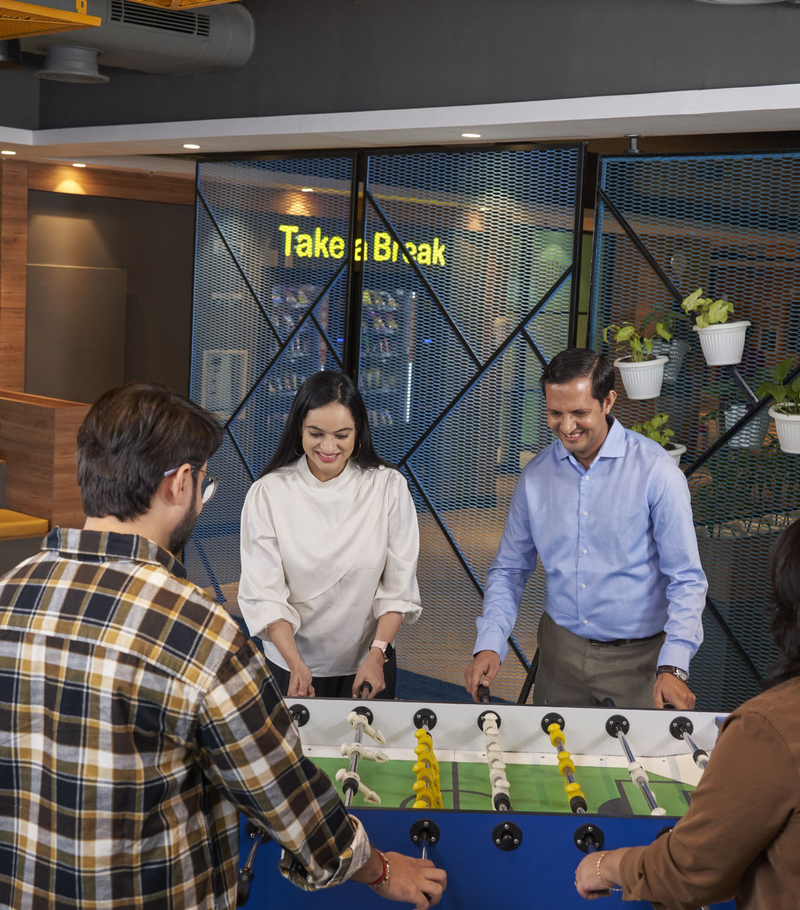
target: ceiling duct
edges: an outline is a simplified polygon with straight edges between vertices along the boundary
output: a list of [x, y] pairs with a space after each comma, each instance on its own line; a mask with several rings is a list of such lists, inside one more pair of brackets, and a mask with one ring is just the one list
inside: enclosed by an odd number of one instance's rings
[[201, 11], [185, 10], [175, 11], [147, 6], [125, 0], [88, 0], [88, 12], [103, 21], [99, 27], [77, 34], [53, 34], [25, 39], [20, 43], [24, 52], [46, 55], [45, 65], [37, 74], [43, 78], [86, 83], [108, 81], [97, 69], [97, 64], [153, 73], [185, 73], [211, 67], [241, 67], [252, 55], [255, 43], [255, 27], [250, 13], [239, 4], [218, 4]]

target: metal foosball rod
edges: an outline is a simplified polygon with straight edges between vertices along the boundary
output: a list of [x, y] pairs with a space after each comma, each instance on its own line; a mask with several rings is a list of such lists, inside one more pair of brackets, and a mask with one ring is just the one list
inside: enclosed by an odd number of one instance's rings
[[[349, 769], [340, 769], [336, 774], [336, 780], [341, 783], [346, 807], [350, 808], [355, 792], [361, 792], [366, 802], [380, 806], [380, 796], [362, 783], [357, 772], [359, 762], [362, 757], [382, 762], [388, 761], [388, 756], [378, 750], [366, 749], [363, 745], [363, 737], [364, 731], [382, 746], [386, 743], [382, 733], [372, 727], [373, 717], [372, 711], [367, 706], [357, 706], [347, 717], [348, 722], [352, 724], [354, 729], [353, 743], [342, 743], [342, 754], [349, 756]], [[372, 689], [370, 682], [365, 682], [361, 688], [361, 696], [365, 697]]]
[[698, 748], [692, 738], [693, 728], [692, 720], [684, 716], [679, 716], [670, 723], [670, 733], [675, 738], [684, 741], [692, 751], [692, 757], [694, 762], [701, 771], [704, 771], [708, 763], [708, 753], [704, 750]]
[[628, 762], [628, 769], [631, 779], [640, 789], [651, 810], [650, 814], [654, 816], [663, 816], [667, 813], [663, 808], [659, 807], [650, 787], [648, 775], [636, 759], [626, 739], [626, 735], [630, 728], [627, 718], [621, 715], [614, 715], [606, 722], [606, 730], [609, 735], [617, 738], [621, 745]]
[[486, 756], [491, 786], [493, 807], [497, 811], [511, 811], [509, 792], [510, 785], [505, 773], [506, 765], [499, 741], [499, 729], [501, 722], [499, 715], [495, 711], [487, 710], [480, 715], [477, 722], [484, 735]]
[[587, 803], [584, 795], [575, 777], [575, 766], [570, 754], [566, 749], [564, 735], [565, 720], [559, 714], [549, 713], [543, 717], [541, 724], [543, 730], [550, 738], [551, 743], [556, 749], [558, 753], [558, 769], [565, 781], [565, 790], [567, 794], [571, 811], [575, 814], [587, 814]]

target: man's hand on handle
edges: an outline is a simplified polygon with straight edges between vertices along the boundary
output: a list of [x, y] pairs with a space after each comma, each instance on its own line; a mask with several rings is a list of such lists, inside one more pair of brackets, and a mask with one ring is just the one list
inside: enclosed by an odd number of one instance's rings
[[[386, 852], [385, 858], [389, 866], [388, 881], [373, 888], [378, 895], [392, 901], [403, 902], [414, 905], [415, 910], [425, 910], [439, 903], [447, 882], [447, 876], [444, 870], [436, 868], [431, 861], [412, 857], [393, 852]], [[381, 874], [383, 864], [377, 851], [373, 848], [371, 856], [367, 863], [353, 874], [352, 880], [366, 883], [376, 880]]]
[[499, 654], [491, 650], [484, 650], [477, 653], [467, 668], [465, 675], [466, 688], [475, 703], [479, 702], [478, 691], [479, 686], [489, 687], [498, 673], [501, 663]]
[[666, 703], [677, 709], [684, 710], [690, 710], [694, 708], [696, 700], [695, 696], [689, 688], [687, 684], [672, 674], [662, 672], [656, 678], [653, 690], [653, 702], [655, 708], [663, 708]]

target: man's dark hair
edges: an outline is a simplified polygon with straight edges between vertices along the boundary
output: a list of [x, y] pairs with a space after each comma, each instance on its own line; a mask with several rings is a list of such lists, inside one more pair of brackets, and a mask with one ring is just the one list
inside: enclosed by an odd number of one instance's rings
[[372, 468], [388, 464], [377, 455], [372, 439], [367, 414], [363, 400], [353, 380], [342, 372], [326, 370], [313, 374], [301, 386], [294, 399], [276, 451], [261, 476], [268, 474], [293, 462], [303, 453], [302, 442], [302, 427], [308, 412], [338, 402], [349, 410], [355, 422], [356, 436], [353, 459], [362, 468]]
[[771, 633], [781, 655], [780, 661], [772, 668], [768, 686], [773, 686], [793, 678], [800, 676], [800, 521], [796, 521], [780, 534], [773, 548], [770, 558], [770, 566], [772, 594]]
[[592, 376], [592, 396], [602, 404], [614, 388], [615, 380], [613, 368], [606, 358], [590, 349], [582, 348], [569, 348], [555, 355], [545, 368], [540, 380], [540, 385], [543, 393], [547, 384], [559, 385], [580, 378]]
[[201, 468], [222, 443], [223, 431], [218, 419], [186, 397], [162, 385], [130, 383], [104, 393], [91, 408], [79, 430], [77, 440], [78, 481], [81, 487], [84, 510], [88, 517], [114, 517], [122, 521], [131, 520], [146, 513], [166, 472], [187, 463], [196, 468]]

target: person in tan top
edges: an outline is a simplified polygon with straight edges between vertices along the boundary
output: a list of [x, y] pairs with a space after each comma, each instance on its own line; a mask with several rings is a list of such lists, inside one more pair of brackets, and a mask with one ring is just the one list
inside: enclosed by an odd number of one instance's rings
[[780, 535], [771, 558], [773, 597], [771, 631], [782, 656], [766, 691], [743, 704], [727, 718], [688, 811], [671, 832], [645, 847], [625, 848], [586, 856], [576, 870], [576, 887], [582, 898], [595, 899], [621, 889], [623, 900], [646, 900], [670, 910], [688, 910], [735, 897], [738, 910], [787, 910], [800, 908], [800, 522], [796, 522]]

